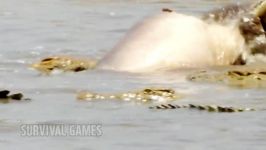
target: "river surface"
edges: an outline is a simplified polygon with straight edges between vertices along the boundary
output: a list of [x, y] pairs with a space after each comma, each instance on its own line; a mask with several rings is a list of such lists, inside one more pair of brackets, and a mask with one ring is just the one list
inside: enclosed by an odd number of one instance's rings
[[[163, 8], [167, 7], [183, 13], [199, 15], [206, 11], [224, 4], [238, 1], [228, 0], [131, 0], [126, 1], [118, 0], [0, 0], [0, 87], [15, 92], [23, 92], [25, 96], [31, 98], [31, 101], [9, 103], [0, 105], [0, 150], [30, 150], [34, 149], [59, 150], [97, 150], [104, 149], [108, 150], [143, 149], [155, 150], [168, 149], [199, 150], [266, 150], [266, 111], [259, 111], [229, 114], [225, 113], [212, 113], [182, 109], [165, 111], [156, 111], [148, 109], [148, 104], [142, 105], [129, 102], [110, 101], [88, 102], [75, 100], [77, 92], [84, 90], [99, 92], [124, 92], [149, 87], [169, 87], [186, 96], [175, 103], [182, 104], [194, 103], [199, 104], [215, 104], [241, 107], [266, 108], [266, 94], [265, 89], [242, 89], [232, 88], [221, 85], [192, 83], [185, 80], [184, 71], [147, 75], [141, 75], [95, 70], [78, 73], [70, 73], [48, 76], [41, 75], [36, 71], [29, 68], [30, 64], [48, 56], [60, 54], [90, 57], [100, 59], [125, 33], [131, 26], [144, 17], [159, 11]], [[21, 135], [21, 128], [22, 124], [100, 124], [103, 135], [98, 137], [92, 136], [81, 137], [77, 136], [65, 136], [25, 137]]]

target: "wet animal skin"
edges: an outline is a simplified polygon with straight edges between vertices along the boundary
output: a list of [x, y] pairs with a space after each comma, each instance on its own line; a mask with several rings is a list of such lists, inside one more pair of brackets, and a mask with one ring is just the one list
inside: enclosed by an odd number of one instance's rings
[[[220, 47], [220, 45], [223, 40], [231, 37], [231, 33], [236, 37], [232, 39], [237, 45], [244, 44], [248, 48], [234, 47], [226, 55], [226, 59], [209, 60], [213, 53], [210, 55], [203, 50], [200, 56], [197, 56], [198, 60], [192, 63], [197, 64], [202, 62], [202, 66], [207, 65], [243, 65], [247, 63], [250, 56], [260, 54], [266, 55], [265, 23], [266, 1], [263, 1], [255, 5], [257, 9], [253, 8], [253, 5], [231, 5], [209, 13], [202, 18], [196, 18], [196, 17], [179, 14], [172, 10], [167, 8], [162, 9], [162, 12], [158, 15], [145, 20], [143, 24], [141, 23], [134, 27], [132, 32], [119, 44], [116, 49], [99, 62], [99, 66], [96, 62], [91, 65], [77, 59], [68, 58], [66, 59], [59, 57], [54, 57], [43, 59], [40, 64], [36, 68], [43, 71], [50, 72], [56, 69], [61, 69], [65, 71], [70, 71], [77, 72], [88, 69], [93, 68], [107, 69], [120, 71], [141, 72], [152, 71], [166, 67], [167, 69], [177, 67], [179, 67], [175, 61], [183, 58], [185, 63], [182, 67], [192, 66], [185, 61], [196, 60], [189, 57], [190, 56], [195, 56], [195, 49], [188, 48], [188, 50], [194, 50], [184, 56], [185, 52], [183, 51], [179, 51], [175, 53], [177, 51], [168, 51], [169, 54], [165, 55], [165, 50], [174, 45], [176, 46], [178, 36], [172, 35], [174, 38], [166, 40], [161, 46], [162, 46], [158, 53], [153, 53], [154, 44], [150, 44], [152, 52], [144, 53], [142, 50], [139, 54], [134, 52], [139, 49], [135, 45], [141, 45], [142, 41], [148, 40], [143, 45], [147, 45], [152, 42], [156, 44], [170, 37], [171, 30], [177, 33], [184, 30], [176, 30], [176, 27], [181, 27], [180, 24], [186, 21], [189, 26], [197, 32], [194, 33], [208, 33], [211, 38], [207, 37], [202, 38], [211, 39], [216, 38], [223, 31], [230, 35], [217, 40]], [[139, 100], [142, 102], [161, 99], [166, 99], [160, 94], [164, 93], [164, 90], [151, 90], [147, 89], [137, 93], [127, 93], [107, 96], [94, 93], [89, 93], [81, 94], [79, 98], [100, 99], [117, 99], [126, 101], [131, 100]], [[155, 109], [172, 109], [183, 108], [207, 111], [210, 112], [235, 112], [252, 111], [255, 109], [245, 108], [240, 108], [206, 105], [192, 105], [194, 104], [185, 105], [163, 104], [150, 108]], [[237, 71], [229, 71], [221, 77], [224, 79], [230, 79], [230, 81], [243, 80], [248, 79], [254, 81], [259, 81], [264, 80], [265, 75], [263, 71], [258, 74], [250, 72], [245, 73]], [[155, 27], [150, 29], [162, 29], [159, 27], [173, 28], [163, 36], [158, 32], [155, 37], [159, 35], [159, 40], [150, 35], [144, 27]], [[197, 45], [198, 39], [202, 39], [201, 34], [195, 34], [200, 36], [200, 38], [196, 37], [195, 38], [191, 45], [194, 45], [193, 42]], [[143, 68], [143, 63], [142, 63], [146, 56], [149, 60]], [[204, 40], [198, 43], [200, 45], [206, 45], [206, 41]], [[206, 27], [211, 30], [206, 31], [200, 27]], [[189, 32], [185, 32], [184, 35], [191, 35], [190, 29]], [[132, 48], [132, 55], [127, 50]], [[220, 32], [212, 32], [218, 28]], [[187, 36], [186, 39], [191, 40], [191, 36]], [[172, 61], [165, 61], [171, 57]], [[176, 22], [176, 19], [180, 19], [180, 22]], [[141, 38], [147, 36], [142, 40], [138, 40]], [[197, 77], [193, 77], [192, 80], [197, 79]], [[241, 51], [234, 51], [239, 48]], [[187, 29], [186, 24], [183, 29]], [[181, 56], [176, 58], [171, 56]], [[168, 24], [162, 24], [168, 21]], [[231, 26], [232, 28], [234, 32], [231, 32]], [[182, 42], [184, 36], [182, 36], [181, 40]], [[131, 43], [137, 41], [137, 44]], [[210, 49], [216, 48], [216, 45]], [[168, 98], [173, 99], [170, 95]], [[211, 43], [207, 39], [207, 43]], [[213, 43], [217, 42], [215, 39]], [[168, 94], [172, 92], [166, 92]]]
[[8, 90], [1, 90], [0, 93], [0, 103], [7, 103], [11, 101], [11, 100], [18, 101], [25, 100], [29, 100], [31, 99], [25, 98], [24, 99], [24, 95], [21, 93], [10, 94], [10, 91]]
[[117, 45], [101, 60], [97, 61], [80, 59], [76, 58], [55, 56], [44, 59], [39, 63], [34, 64], [33, 67], [38, 70], [47, 74], [55, 70], [59, 70], [77, 72], [90, 69], [97, 69], [121, 71], [147, 73], [156, 71], [175, 70], [179, 68], [194, 68], [210, 66], [239, 65], [244, 65], [259, 61], [266, 62], [266, 39], [264, 29], [266, 25], [266, 1], [244, 4], [232, 4], [223, 8], [208, 12], [200, 18], [177, 13], [173, 10], [163, 7], [162, 12], [147, 18], [135, 25]]
[[149, 107], [151, 109], [165, 110], [172, 109], [181, 109], [183, 108], [197, 110], [210, 112], [227, 113], [239, 112], [250, 111], [255, 111], [255, 109], [249, 108], [242, 108], [228, 107], [212, 105], [197, 105], [193, 104], [183, 105], [167, 104], [162, 104], [160, 105]]

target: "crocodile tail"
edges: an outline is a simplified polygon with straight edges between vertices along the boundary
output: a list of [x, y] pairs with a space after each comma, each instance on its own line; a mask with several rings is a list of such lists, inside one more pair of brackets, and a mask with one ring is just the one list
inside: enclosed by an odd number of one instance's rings
[[250, 108], [240, 108], [228, 107], [212, 105], [196, 105], [192, 104], [184, 105], [165, 104], [162, 104], [160, 105], [149, 107], [151, 109], [157, 109], [164, 110], [173, 109], [177, 109], [184, 108], [197, 110], [211, 112], [228, 113], [239, 112], [250, 111], [254, 111], [254, 109]]

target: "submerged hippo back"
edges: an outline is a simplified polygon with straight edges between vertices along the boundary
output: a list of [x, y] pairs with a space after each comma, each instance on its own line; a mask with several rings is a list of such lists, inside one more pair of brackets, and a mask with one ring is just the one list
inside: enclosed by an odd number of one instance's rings
[[[195, 67], [213, 65], [226, 65], [235, 60], [238, 54], [236, 51], [241, 51], [243, 48], [242, 40], [240, 34], [233, 29], [221, 26], [211, 26], [200, 19], [195, 17], [178, 14], [174, 12], [163, 12], [159, 14], [148, 18], [136, 25], [99, 63], [98, 68], [105, 69], [110, 69], [118, 71], [141, 72], [146, 72], [164, 69], [171, 69], [183, 67]], [[237, 47], [233, 42], [240, 40]], [[216, 32], [216, 27], [220, 31]], [[229, 52], [227, 51], [233, 51], [233, 53]]]

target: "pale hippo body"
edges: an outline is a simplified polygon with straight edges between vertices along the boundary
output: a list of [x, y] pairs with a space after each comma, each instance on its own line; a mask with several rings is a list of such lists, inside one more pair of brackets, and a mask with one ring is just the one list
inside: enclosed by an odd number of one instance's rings
[[134, 27], [100, 62], [98, 67], [104, 69], [110, 69], [118, 71], [139, 72], [146, 72], [160, 70], [188, 67], [198, 67], [216, 65], [227, 65], [232, 64], [242, 51], [246, 49], [244, 39], [238, 30], [236, 30], [234, 26], [229, 27], [216, 24], [211, 25], [195, 17], [176, 13], [174, 12], [161, 12], [161, 13], [146, 19]]
[[[234, 63], [241, 54], [248, 51], [247, 41], [239, 29], [239, 22], [240, 18], [236, 13], [240, 14], [237, 4], [236, 8], [229, 8], [227, 13], [223, 8], [222, 13], [226, 15], [232, 11], [237, 18], [230, 18], [230, 23], [216, 22], [209, 23], [211, 22], [195, 17], [177, 13], [171, 10], [165, 10], [160, 13], [145, 19], [133, 27], [125, 36], [98, 64], [96, 68], [119, 71], [136, 72], [148, 72], [182, 68], [189, 68], [222, 65], [230, 65]], [[248, 29], [251, 27], [245, 27]]]
[[44, 59], [39, 63], [34, 65], [35, 68], [49, 73], [55, 69], [61, 69], [65, 71], [74, 71], [76, 72], [92, 68], [110, 70], [132, 72], [138, 72], [142, 73], [149, 72], [170, 70], [174, 70], [182, 68], [193, 68], [213, 66], [238, 65], [250, 64], [256, 62], [262, 62], [265, 66], [266, 60], [266, 39], [265, 35], [266, 23], [266, 0], [255, 3], [239, 5], [239, 4], [226, 6], [204, 14], [201, 18], [177, 13], [169, 9], [165, 9], [161, 12], [145, 19], [133, 27], [117, 45], [105, 56], [98, 62], [89, 60], [83, 61], [69, 57], [52, 57]]

